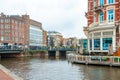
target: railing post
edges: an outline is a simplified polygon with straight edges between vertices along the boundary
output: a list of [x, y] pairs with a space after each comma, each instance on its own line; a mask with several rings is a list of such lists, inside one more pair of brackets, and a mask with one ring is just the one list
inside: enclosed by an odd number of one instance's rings
[[89, 62], [91, 62], [91, 56], [89, 56]]
[[88, 62], [88, 58], [89, 57], [85, 56], [85, 63], [87, 66]]
[[119, 56], [118, 58], [118, 65], [119, 63]]
[[112, 66], [113, 62], [113, 58], [114, 57], [110, 56], [110, 66]]
[[101, 61], [102, 57], [103, 56], [99, 56], [100, 62], [101, 63], [102, 59]]

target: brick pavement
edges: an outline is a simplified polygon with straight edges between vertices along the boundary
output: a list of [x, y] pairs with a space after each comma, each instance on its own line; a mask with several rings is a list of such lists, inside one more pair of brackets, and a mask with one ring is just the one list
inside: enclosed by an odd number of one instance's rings
[[15, 80], [13, 78], [8, 75], [3, 71], [0, 69], [0, 80]]

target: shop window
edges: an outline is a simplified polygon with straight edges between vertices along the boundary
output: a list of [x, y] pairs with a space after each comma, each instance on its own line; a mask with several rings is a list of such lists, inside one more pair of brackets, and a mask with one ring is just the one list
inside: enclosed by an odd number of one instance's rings
[[92, 39], [90, 39], [90, 50], [92, 50]]
[[94, 50], [100, 50], [100, 39], [94, 39]]
[[108, 47], [111, 43], [112, 45], [112, 38], [104, 38], [102, 39], [103, 43], [102, 42], [103, 46], [103, 50], [108, 50]]

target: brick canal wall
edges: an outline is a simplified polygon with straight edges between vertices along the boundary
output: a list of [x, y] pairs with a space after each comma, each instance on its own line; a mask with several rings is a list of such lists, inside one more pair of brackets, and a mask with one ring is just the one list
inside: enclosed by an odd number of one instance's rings
[[0, 54], [1, 59], [2, 58], [6, 58], [19, 57], [25, 57], [29, 56], [42, 57], [49, 57], [47, 56], [56, 57], [66, 57], [67, 52], [65, 51], [40, 51], [32, 50], [34, 51], [30, 50], [32, 51], [26, 51], [28, 50], [24, 51], [20, 53], [8, 53]]

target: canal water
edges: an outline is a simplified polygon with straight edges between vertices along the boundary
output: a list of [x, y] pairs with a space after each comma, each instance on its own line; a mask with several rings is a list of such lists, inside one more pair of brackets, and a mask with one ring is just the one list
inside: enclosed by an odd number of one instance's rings
[[47, 58], [48, 59], [37, 57], [31, 57], [27, 58], [11, 58], [1, 59], [0, 63], [17, 75], [21, 77], [25, 80], [120, 80], [120, 68], [110, 67], [94, 66], [86, 65], [74, 64], [69, 63], [66, 59], [62, 58], [63, 59]]

